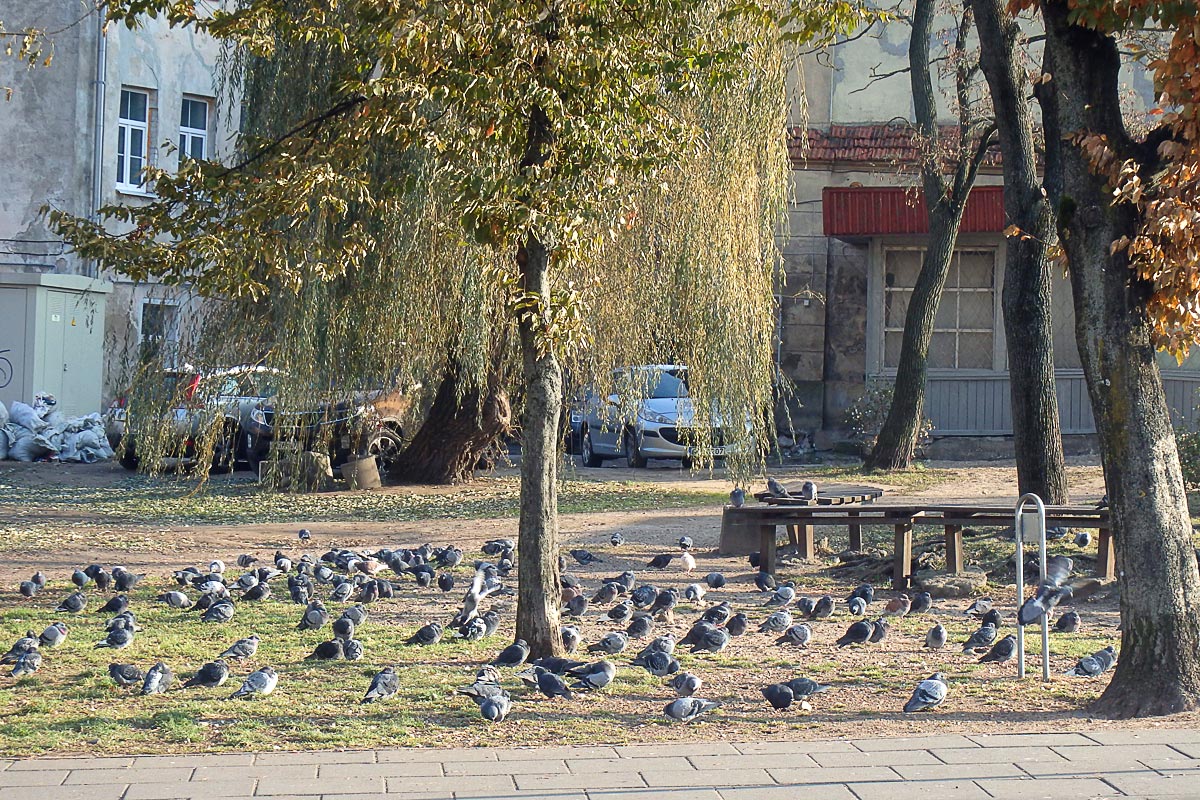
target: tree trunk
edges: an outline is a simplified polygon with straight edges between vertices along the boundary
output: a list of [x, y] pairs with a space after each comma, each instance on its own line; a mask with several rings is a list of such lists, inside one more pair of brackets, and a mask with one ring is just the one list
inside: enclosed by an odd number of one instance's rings
[[981, 66], [989, 85], [1003, 159], [1005, 213], [1009, 223], [1021, 231], [1007, 240], [1005, 275], [1002, 301], [1009, 365], [1012, 418], [1019, 493], [1034, 492], [1048, 503], [1066, 504], [1068, 492], [1055, 384], [1050, 266], [1047, 253], [1052, 234], [1053, 214], [1038, 177], [1034, 145], [1029, 79], [1016, 57], [1020, 29], [1015, 20], [1006, 13], [1004, 0], [969, 0], [974, 10], [981, 50]]
[[507, 394], [501, 386], [497, 375], [489, 374], [486, 386], [471, 385], [463, 388], [460, 365], [452, 361], [447, 366], [428, 414], [409, 444], [397, 457], [388, 476], [402, 482], [434, 484], [457, 484], [469, 481], [478, 463], [511, 425], [511, 409]]
[[[521, 314], [518, 320], [525, 384], [522, 424], [522, 445], [518, 576], [519, 580], [517, 636], [526, 640], [531, 649], [531, 658], [563, 655], [563, 648], [559, 625], [559, 600], [557, 490], [558, 436], [563, 390], [562, 370], [553, 349], [540, 347], [543, 333], [540, 314], [530, 313]], [[550, 301], [548, 254], [544, 246], [531, 234], [518, 256], [526, 293]]]
[[1046, 24], [1045, 67], [1053, 79], [1039, 89], [1047, 140], [1048, 182], [1058, 213], [1058, 232], [1069, 260], [1079, 347], [1097, 427], [1111, 506], [1121, 603], [1122, 649], [1113, 679], [1092, 710], [1114, 718], [1157, 715], [1200, 708], [1200, 584], [1183, 481], [1145, 306], [1151, 287], [1135, 277], [1124, 252], [1111, 253], [1112, 241], [1137, 232], [1137, 209], [1127, 204], [1114, 206], [1104, 178], [1093, 173], [1079, 143], [1065, 140], [1073, 133], [1103, 134], [1119, 159], [1138, 158], [1150, 173], [1154, 155], [1130, 141], [1122, 123], [1118, 92], [1119, 54], [1114, 38], [1069, 23], [1069, 5], [1061, 0], [1042, 4]]

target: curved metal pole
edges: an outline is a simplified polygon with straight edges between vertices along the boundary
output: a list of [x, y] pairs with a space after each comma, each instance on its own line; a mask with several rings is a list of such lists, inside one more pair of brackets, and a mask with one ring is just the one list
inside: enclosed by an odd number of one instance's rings
[[[1017, 602], [1018, 610], [1024, 602], [1024, 540], [1027, 534], [1023, 520], [1027, 503], [1032, 502], [1037, 506], [1037, 541], [1039, 549], [1039, 572], [1041, 584], [1045, 582], [1047, 570], [1046, 529], [1046, 517], [1045, 504], [1037, 494], [1027, 493], [1019, 499], [1014, 509], [1014, 527], [1016, 534], [1016, 552], [1017, 556], [1016, 575]], [[1044, 614], [1041, 621], [1042, 635], [1042, 666], [1043, 680], [1048, 682], [1050, 678], [1049, 645], [1049, 625], [1048, 614]], [[1017, 645], [1018, 649], [1018, 678], [1025, 678], [1025, 660], [1024, 629], [1018, 617]]]

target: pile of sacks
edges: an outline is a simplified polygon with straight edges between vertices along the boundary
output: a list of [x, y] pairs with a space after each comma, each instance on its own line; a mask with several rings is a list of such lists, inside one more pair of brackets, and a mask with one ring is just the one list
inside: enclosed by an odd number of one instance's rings
[[95, 413], [82, 417], [66, 418], [57, 408], [57, 402], [53, 395], [38, 394], [32, 406], [15, 400], [8, 409], [0, 402], [0, 458], [26, 462], [48, 459], [63, 461], [90, 463], [109, 459], [114, 455], [106, 436], [104, 422], [100, 415]]

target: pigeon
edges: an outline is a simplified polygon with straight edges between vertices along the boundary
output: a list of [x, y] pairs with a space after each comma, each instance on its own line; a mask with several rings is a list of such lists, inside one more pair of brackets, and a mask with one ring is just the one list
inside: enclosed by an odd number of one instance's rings
[[39, 589], [44, 588], [47, 578], [41, 571], [36, 571], [31, 577], [31, 582], [36, 585]]
[[92, 582], [92, 577], [82, 570], [78, 569], [75, 569], [71, 577], [71, 581], [78, 589], [82, 589], [88, 584]]
[[586, 666], [587, 662], [563, 657], [544, 657], [531, 662], [532, 666], [537, 666], [559, 675], [567, 674], [569, 670], [581, 667]]
[[128, 607], [129, 602], [127, 596], [123, 594], [119, 594], [109, 599], [96, 613], [119, 614], [125, 611]]
[[684, 571], [686, 574], [690, 574], [696, 569], [696, 561], [694, 557], [690, 552], [685, 551], [680, 556], [680, 560]]
[[146, 673], [143, 681], [141, 693], [147, 695], [165, 692], [174, 680], [174, 676], [170, 669], [160, 660]]
[[787, 710], [792, 704], [794, 699], [794, 695], [790, 687], [787, 683], [775, 683], [761, 688], [761, 693], [774, 710]]
[[606, 605], [615, 601], [622, 591], [622, 587], [615, 583], [606, 581], [592, 597], [590, 603], [601, 605]]
[[568, 552], [575, 561], [581, 565], [585, 566], [598, 563], [603, 563], [603, 560], [586, 549], [573, 549]]
[[932, 675], [928, 678], [919, 682], [910, 698], [903, 708], [904, 712], [909, 713], [930, 710], [938, 706], [944, 701], [948, 691], [948, 686], [944, 675], [940, 672]]
[[1081, 623], [1081, 619], [1078, 613], [1074, 611], [1068, 611], [1062, 615], [1055, 621], [1054, 628], [1057, 632], [1072, 633], [1078, 631]]
[[801, 500], [812, 502], [816, 500], [818, 495], [817, 485], [811, 481], [805, 481], [802, 485], [799, 496]]
[[775, 591], [771, 597], [763, 604], [767, 607], [775, 607], [782, 608], [786, 607], [792, 603], [796, 597], [796, 593], [791, 581], [777, 586]]
[[733, 613], [732, 608], [729, 602], [725, 601], [710, 607], [703, 612], [701, 619], [714, 625], [719, 626], [726, 623]]
[[130, 592], [146, 575], [131, 572], [120, 566], [116, 566], [112, 568], [113, 585], [117, 592]]
[[811, 615], [815, 609], [816, 603], [813, 599], [806, 596], [801, 596], [796, 601], [796, 609], [799, 614], [806, 616]]
[[406, 644], [414, 644], [422, 646], [430, 646], [436, 644], [441, 640], [443, 633], [443, 626], [439, 623], [435, 621], [427, 624], [422, 627], [406, 640]]
[[333, 639], [318, 644], [310, 655], [306, 656], [303, 660], [336, 660], [343, 659], [345, 655], [344, 650], [344, 643], [339, 639]]
[[912, 601], [910, 597], [906, 595], [902, 595], [892, 599], [885, 605], [883, 613], [886, 616], [898, 616], [902, 617], [907, 615], [911, 609]]
[[712, 572], [705, 576], [704, 580], [709, 589], [722, 589], [726, 584], [726, 578], [721, 572]]
[[564, 612], [566, 616], [576, 618], [583, 617], [588, 609], [589, 603], [588, 598], [582, 595], [578, 595], [570, 599], [565, 605]]
[[947, 632], [944, 626], [940, 622], [928, 630], [925, 639], [923, 648], [935, 651], [942, 649], [945, 645], [947, 640]]
[[791, 497], [790, 492], [780, 483], [775, 478], [767, 477], [767, 486], [769, 494], [773, 497], [778, 498], [787, 498]]
[[453, 575], [449, 573], [440, 573], [437, 579], [438, 588], [443, 592], [449, 592], [453, 590], [455, 584], [455, 580]]
[[610, 632], [603, 637], [597, 642], [591, 645], [586, 648], [588, 652], [600, 652], [611, 655], [619, 653], [625, 650], [628, 645], [628, 637], [625, 633], [619, 632]]
[[701, 619], [694, 623], [682, 640], [678, 642], [682, 645], [688, 645], [695, 644], [706, 633], [716, 629], [716, 625], [702, 617]]
[[648, 562], [647, 567], [655, 569], [664, 569], [670, 564], [674, 557], [672, 554], [659, 554], [654, 557]]
[[225, 571], [226, 567], [223, 561], [217, 559], [210, 562], [209, 567], [209, 572], [218, 575], [222, 575]]
[[981, 617], [992, 610], [992, 600], [990, 596], [976, 599], [964, 612], [964, 614], [979, 617]]
[[760, 626], [758, 632], [764, 632], [781, 633], [793, 624], [792, 614], [785, 610], [773, 612]]
[[673, 654], [676, 647], [676, 641], [673, 634], [669, 633], [657, 637], [648, 644], [638, 655], [643, 656], [653, 651], [659, 651], [669, 654]]
[[649, 584], [645, 584], [633, 590], [630, 595], [630, 600], [636, 608], [642, 609], [650, 607], [656, 600], [660, 591], [654, 586]]
[[1096, 678], [1112, 667], [1116, 660], [1115, 648], [1111, 645], [1091, 655], [1083, 658], [1072, 669], [1067, 670], [1065, 674], [1076, 677]]
[[253, 656], [256, 652], [261, 638], [255, 633], [249, 637], [241, 639], [237, 641], [218, 656], [218, 659], [227, 659], [244, 660]]
[[672, 587], [658, 593], [648, 610], [649, 615], [659, 615], [670, 612], [677, 605], [679, 594], [678, 590]]
[[869, 621], [863, 620], [859, 620], [850, 625], [844, 635], [837, 640], [836, 646], [840, 648], [854, 644], [864, 644], [868, 642], [874, 633], [875, 625]]
[[769, 573], [760, 570], [755, 576], [755, 584], [760, 592], [774, 591], [777, 585], [774, 576]]
[[494, 610], [489, 610], [479, 617], [485, 622], [485, 637], [489, 637], [495, 635], [499, 627], [500, 621], [500, 617], [498, 612]]
[[65, 598], [55, 610], [56, 612], [77, 614], [83, 611], [87, 604], [87, 597], [81, 592], [77, 591]]
[[693, 603], [701, 603], [707, 591], [705, 585], [700, 583], [693, 583], [684, 588], [684, 598]]
[[39, 639], [35, 632], [30, 630], [22, 637], [17, 640], [7, 653], [0, 657], [0, 664], [14, 664], [23, 655], [39, 648]]
[[367, 619], [368, 613], [365, 607], [361, 603], [357, 605], [343, 609], [342, 616], [352, 621], [356, 627], [362, 625]]
[[989, 623], [983, 623], [978, 630], [971, 634], [963, 644], [963, 653], [976, 652], [991, 647], [992, 643], [996, 641], [996, 626]]
[[259, 560], [254, 556], [249, 554], [240, 554], [236, 560], [237, 566], [241, 568], [248, 568]]
[[614, 532], [610, 537], [610, 542], [611, 546], [618, 547], [624, 544], [625, 540], [622, 534], [618, 532]]
[[745, 614], [740, 612], [731, 617], [725, 624], [725, 630], [729, 636], [734, 637], [744, 635], [749, 625], [749, 619]]
[[890, 627], [885, 619], [881, 618], [873, 622], [873, 629], [869, 639], [869, 643], [882, 643], [886, 638]]
[[911, 616], [926, 613], [932, 609], [933, 599], [929, 592], [920, 592], [911, 599], [911, 604], [907, 615]]
[[710, 710], [718, 707], [718, 703], [695, 697], [682, 697], [673, 701], [665, 706], [664, 711], [665, 716], [671, 721], [686, 723], [693, 721]]
[[793, 694], [794, 699], [800, 701], [805, 700], [813, 695], [827, 691], [830, 687], [827, 685], [821, 685], [816, 681], [806, 677], [801, 677], [792, 679], [787, 683]]
[[874, 602], [874, 597], [875, 591], [873, 585], [869, 583], [864, 583], [857, 587], [849, 596], [847, 600], [856, 597], [862, 598], [868, 606]]
[[678, 545], [681, 550], [686, 551], [690, 550], [695, 546], [692, 537], [684, 535], [678, 539]]
[[530, 650], [529, 646], [524, 639], [516, 639], [514, 643], [503, 649], [491, 663], [496, 666], [515, 667], [519, 666], [527, 660]]
[[307, 542], [311, 540], [311, 532], [307, 529], [303, 528], [298, 531], [297, 536], [299, 541], [303, 542]]
[[352, 639], [356, 630], [356, 626], [352, 619], [343, 615], [334, 621], [332, 628], [333, 637], [345, 640]]
[[650, 635], [653, 630], [653, 618], [648, 615], [642, 615], [633, 619], [627, 627], [625, 632], [630, 638], [643, 639]]
[[54, 648], [60, 646], [65, 640], [68, 633], [68, 626], [64, 623], [56, 621], [47, 627], [38, 637], [40, 647]]
[[1044, 616], [1048, 618], [1058, 604], [1064, 599], [1070, 598], [1072, 594], [1071, 589], [1062, 585], [1069, 579], [1073, 566], [1073, 560], [1067, 557], [1055, 555], [1048, 558], [1046, 565], [1046, 578], [1039, 586], [1034, 596], [1026, 600], [1018, 611], [1018, 623], [1023, 626], [1034, 624], [1040, 621]]
[[999, 611], [993, 608], [984, 614], [980, 620], [981, 625], [985, 624], [989, 624], [998, 629], [1001, 627], [1002, 617]]
[[1016, 637], [1011, 634], [996, 642], [987, 653], [980, 657], [979, 663], [1003, 663], [1009, 661], [1016, 655], [1017, 649]]
[[534, 666], [534, 671], [536, 688], [548, 699], [559, 697], [569, 700], [575, 699], [563, 678], [541, 667]]
[[40, 668], [42, 661], [42, 655], [39, 650], [35, 649], [20, 655], [16, 661], [11, 672], [11, 677], [18, 678], [35, 672]]
[[345, 660], [350, 661], [358, 661], [364, 656], [364, 648], [363, 644], [360, 640], [352, 639], [345, 639], [343, 642], [343, 651]]
[[266, 666], [249, 674], [239, 689], [230, 695], [230, 699], [249, 699], [257, 695], [265, 696], [271, 694], [277, 686], [278, 676], [275, 670], [271, 666]]
[[479, 705], [480, 713], [483, 718], [493, 722], [502, 722], [507, 716], [511, 709], [511, 701], [506, 692], [498, 695], [484, 699]]
[[134, 632], [128, 628], [122, 627], [117, 627], [108, 632], [106, 639], [94, 645], [94, 649], [106, 648], [117, 649], [123, 649], [133, 642]]
[[217, 659], [201, 666], [194, 675], [182, 684], [183, 689], [198, 686], [208, 688], [214, 688], [223, 685], [229, 677], [229, 669], [227, 663], [222, 659]]
[[138, 685], [144, 680], [144, 676], [141, 670], [134, 665], [130, 664], [110, 663], [108, 667], [108, 672], [113, 681], [118, 685], [122, 687], [126, 687]]
[[113, 582], [112, 575], [97, 565], [94, 565], [88, 569], [94, 570], [90, 574], [99, 591], [104, 592], [108, 591]]
[[703, 684], [702, 680], [698, 677], [688, 672], [684, 672], [676, 674], [667, 684], [676, 692], [679, 697], [692, 697], [699, 691]]
[[1073, 541], [1076, 546], [1080, 548], [1087, 548], [1091, 543], [1092, 536], [1090, 531], [1080, 531], [1075, 536]]
[[740, 487], [735, 487], [730, 493], [730, 505], [735, 508], [740, 508], [744, 506], [746, 499], [746, 494], [744, 489]]
[[602, 689], [610, 684], [615, 676], [616, 666], [607, 660], [601, 660], [590, 664], [586, 664], [582, 662], [573, 662], [574, 666], [567, 668], [564, 673], [578, 679], [570, 688], [577, 690], [592, 691]]
[[35, 582], [27, 580], [21, 582], [19, 586], [19, 591], [22, 596], [28, 598], [33, 598], [41, 588]]
[[813, 620], [829, 618], [832, 614], [834, 609], [834, 600], [832, 596], [828, 595], [824, 595], [816, 601], [810, 614], [808, 619]]
[[133, 612], [127, 610], [109, 620], [106, 624], [105, 629], [110, 631], [117, 628], [125, 628], [135, 632], [141, 629], [136, 626], [136, 620]]
[[777, 644], [789, 644], [804, 647], [808, 644], [812, 636], [811, 628], [806, 624], [803, 623], [790, 626], [782, 635], [775, 640]]
[[227, 622], [233, 617], [235, 609], [234, 605], [229, 600], [225, 600], [213, 605], [202, 614], [201, 619], [204, 622], [216, 622], [220, 623]]
[[582, 635], [577, 627], [571, 626], [561, 626], [560, 631], [565, 651], [570, 654], [576, 651], [582, 642]]
[[1065, 527], [1056, 526], [1054, 527], [1048, 527], [1046, 531], [1046, 537], [1047, 541], [1064, 539], [1069, 533], [1069, 529]]
[[389, 699], [397, 693], [399, 688], [398, 677], [394, 667], [389, 666], [375, 674], [367, 691], [360, 704], [367, 704]]
[[679, 672], [680, 664], [671, 654], [658, 650], [653, 650], [635, 659], [630, 663], [634, 666], [641, 666], [653, 675], [663, 677]]
[[860, 597], [851, 597], [847, 602], [849, 613], [854, 616], [864, 616], [867, 609], [867, 603]]
[[307, 606], [296, 629], [301, 631], [308, 630], [318, 630], [330, 621], [329, 615], [322, 601], [318, 600], [312, 600]]
[[729, 633], [726, 629], [718, 628], [714, 628], [701, 634], [696, 642], [692, 646], [691, 652], [696, 653], [700, 652], [717, 653], [723, 650], [728, 644], [731, 637]]

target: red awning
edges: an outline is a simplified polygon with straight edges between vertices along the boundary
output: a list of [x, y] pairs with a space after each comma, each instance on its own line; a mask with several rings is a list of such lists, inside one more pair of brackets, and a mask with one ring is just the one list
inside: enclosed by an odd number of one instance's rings
[[[922, 191], [916, 192], [915, 203], [906, 189], [899, 187], [826, 187], [823, 191], [823, 227], [825, 236], [848, 238], [904, 234], [928, 234], [928, 219]], [[960, 230], [964, 233], [1001, 233], [1006, 226], [1003, 205], [1003, 186], [978, 186], [972, 190], [967, 202]]]

